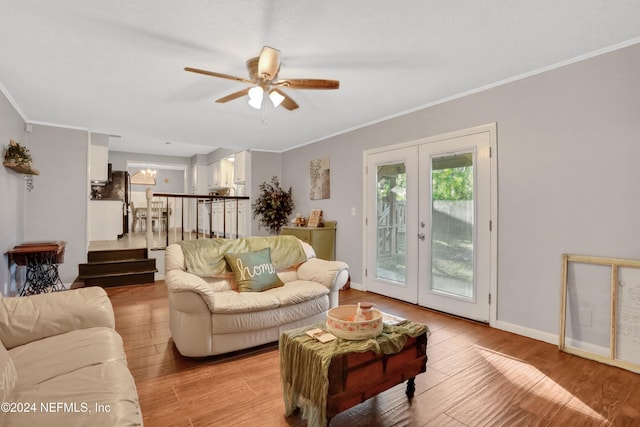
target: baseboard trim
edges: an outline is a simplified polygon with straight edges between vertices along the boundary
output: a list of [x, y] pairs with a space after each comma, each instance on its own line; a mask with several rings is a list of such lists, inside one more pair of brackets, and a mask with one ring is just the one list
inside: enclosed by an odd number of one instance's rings
[[546, 332], [522, 326], [499, 320], [497, 320], [495, 325], [496, 329], [514, 333], [523, 336], [545, 342], [555, 345], [559, 345], [559, 336], [556, 334]]
[[351, 281], [350, 284], [350, 288], [361, 291], [365, 291], [364, 287], [362, 284]]
[[[541, 341], [558, 346], [559, 342], [559, 336], [556, 334], [546, 332], [499, 320], [497, 320], [494, 327], [498, 329]], [[363, 285], [352, 281], [350, 287], [353, 289], [361, 291], [366, 291]]]
[[597, 356], [608, 358], [610, 351], [608, 347], [601, 346], [596, 344], [574, 339], [565, 336], [565, 347], [577, 349], [578, 351], [585, 352], [593, 354]]

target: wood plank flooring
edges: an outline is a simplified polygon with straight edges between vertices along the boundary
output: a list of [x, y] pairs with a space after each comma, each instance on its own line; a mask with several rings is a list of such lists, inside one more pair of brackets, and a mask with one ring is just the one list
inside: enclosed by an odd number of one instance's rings
[[[416, 395], [410, 403], [405, 396], [405, 385], [401, 384], [333, 418], [330, 425], [335, 427], [408, 426], [458, 427], [463, 426], [640, 426], [640, 375], [560, 352], [556, 346], [497, 330], [484, 325], [452, 317], [377, 295], [353, 290], [341, 291], [341, 304], [373, 301], [381, 310], [427, 324], [431, 331], [427, 349], [428, 359], [427, 372], [416, 377]], [[167, 290], [163, 282], [149, 285], [131, 286], [107, 289], [114, 307], [117, 331], [122, 335], [130, 369], [135, 379], [146, 426], [307, 426], [300, 416], [285, 418], [279, 374], [279, 357], [276, 343], [245, 351], [207, 358], [185, 358], [179, 354], [172, 343], [168, 326]]]

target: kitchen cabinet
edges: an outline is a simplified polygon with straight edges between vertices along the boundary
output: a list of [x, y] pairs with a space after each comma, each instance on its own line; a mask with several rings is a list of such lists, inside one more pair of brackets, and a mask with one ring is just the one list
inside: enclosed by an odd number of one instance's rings
[[90, 181], [103, 183], [108, 180], [108, 135], [96, 134], [91, 134], [90, 155], [90, 169], [89, 173]]
[[[209, 191], [209, 167], [207, 166], [197, 164], [191, 166], [192, 178], [192, 194], [203, 195], [208, 195]], [[202, 212], [198, 203], [194, 202], [189, 202], [188, 207], [187, 218], [190, 218], [190, 229], [194, 231], [202, 231], [203, 224], [202, 221]], [[198, 222], [196, 225], [196, 214], [198, 217]]]
[[[243, 237], [247, 236], [248, 201], [244, 200], [229, 200], [225, 201], [215, 201], [211, 204], [212, 220], [212, 232], [217, 237], [224, 237], [228, 238]], [[237, 207], [237, 216], [236, 213], [236, 205]]]
[[237, 222], [236, 213], [237, 201], [227, 201], [224, 206], [225, 212], [225, 237], [230, 238], [236, 238], [236, 226]]
[[281, 232], [282, 235], [292, 235], [312, 246], [318, 259], [335, 260], [335, 247], [336, 225], [336, 221], [324, 221], [324, 227], [292, 227], [288, 226], [282, 227]]
[[211, 207], [211, 202], [203, 200], [198, 200], [197, 208], [198, 214], [198, 232], [208, 236], [210, 229], [210, 218], [209, 214]]
[[212, 232], [215, 237], [223, 237], [224, 235], [223, 202], [219, 201], [215, 201], [217, 202], [212, 202], [211, 206], [212, 224]]
[[233, 183], [234, 168], [233, 164], [230, 160], [225, 158], [215, 162], [211, 166], [211, 188], [230, 187]]
[[247, 237], [247, 223], [249, 219], [249, 213], [250, 205], [248, 200], [238, 200], [238, 237]]
[[117, 240], [119, 235], [123, 235], [123, 227], [124, 203], [120, 200], [91, 200], [89, 208], [89, 215], [90, 231], [89, 238], [91, 241], [102, 240]]
[[[244, 200], [237, 200], [237, 201], [226, 202], [226, 220], [227, 224], [226, 229], [226, 236], [231, 238], [244, 237], [246, 236], [248, 212], [248, 201]], [[237, 207], [237, 216], [236, 213], [236, 205]]]
[[229, 187], [233, 185], [234, 169], [233, 162], [225, 158], [225, 159], [220, 160], [220, 187]]
[[211, 169], [211, 175], [210, 173], [211, 179], [210, 186], [211, 188], [215, 188], [220, 187], [220, 163], [221, 162], [217, 161], [210, 165]]
[[234, 169], [234, 184], [245, 184], [247, 179], [246, 173], [247, 169], [248, 154], [247, 150], [234, 154], [235, 159], [233, 167]]

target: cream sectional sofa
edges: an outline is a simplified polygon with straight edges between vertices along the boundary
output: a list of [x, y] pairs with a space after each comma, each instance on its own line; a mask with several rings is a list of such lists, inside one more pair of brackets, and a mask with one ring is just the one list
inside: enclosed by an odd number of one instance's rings
[[48, 426], [142, 426], [142, 418], [135, 384], [127, 365], [122, 339], [114, 329], [114, 315], [108, 296], [102, 288], [93, 287], [24, 297], [0, 297], [0, 396], [2, 400], [0, 414], [0, 426]]
[[[165, 253], [165, 281], [168, 291], [171, 336], [178, 350], [184, 356], [199, 357], [220, 354], [277, 341], [282, 331], [325, 320], [328, 309], [338, 305], [339, 290], [349, 279], [348, 267], [344, 262], [316, 259], [312, 247], [292, 236], [271, 236], [234, 239], [203, 239], [179, 242], [168, 246]], [[269, 248], [272, 263], [283, 285], [258, 292], [239, 292], [237, 284], [224, 257], [226, 253], [243, 254], [253, 253]]]

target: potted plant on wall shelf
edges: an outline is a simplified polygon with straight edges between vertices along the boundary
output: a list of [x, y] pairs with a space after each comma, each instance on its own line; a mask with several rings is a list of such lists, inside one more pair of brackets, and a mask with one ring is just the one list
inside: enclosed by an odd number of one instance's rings
[[28, 149], [12, 139], [11, 138], [9, 146], [5, 150], [3, 166], [7, 167], [20, 173], [31, 175], [37, 175], [40, 173], [31, 167], [32, 158]]
[[253, 218], [259, 218], [259, 224], [269, 229], [271, 234], [279, 234], [281, 227], [289, 223], [289, 217], [295, 207], [292, 197], [292, 191], [291, 186], [287, 192], [280, 187], [277, 176], [273, 176], [269, 185], [266, 181], [259, 185], [260, 194], [253, 205]]

